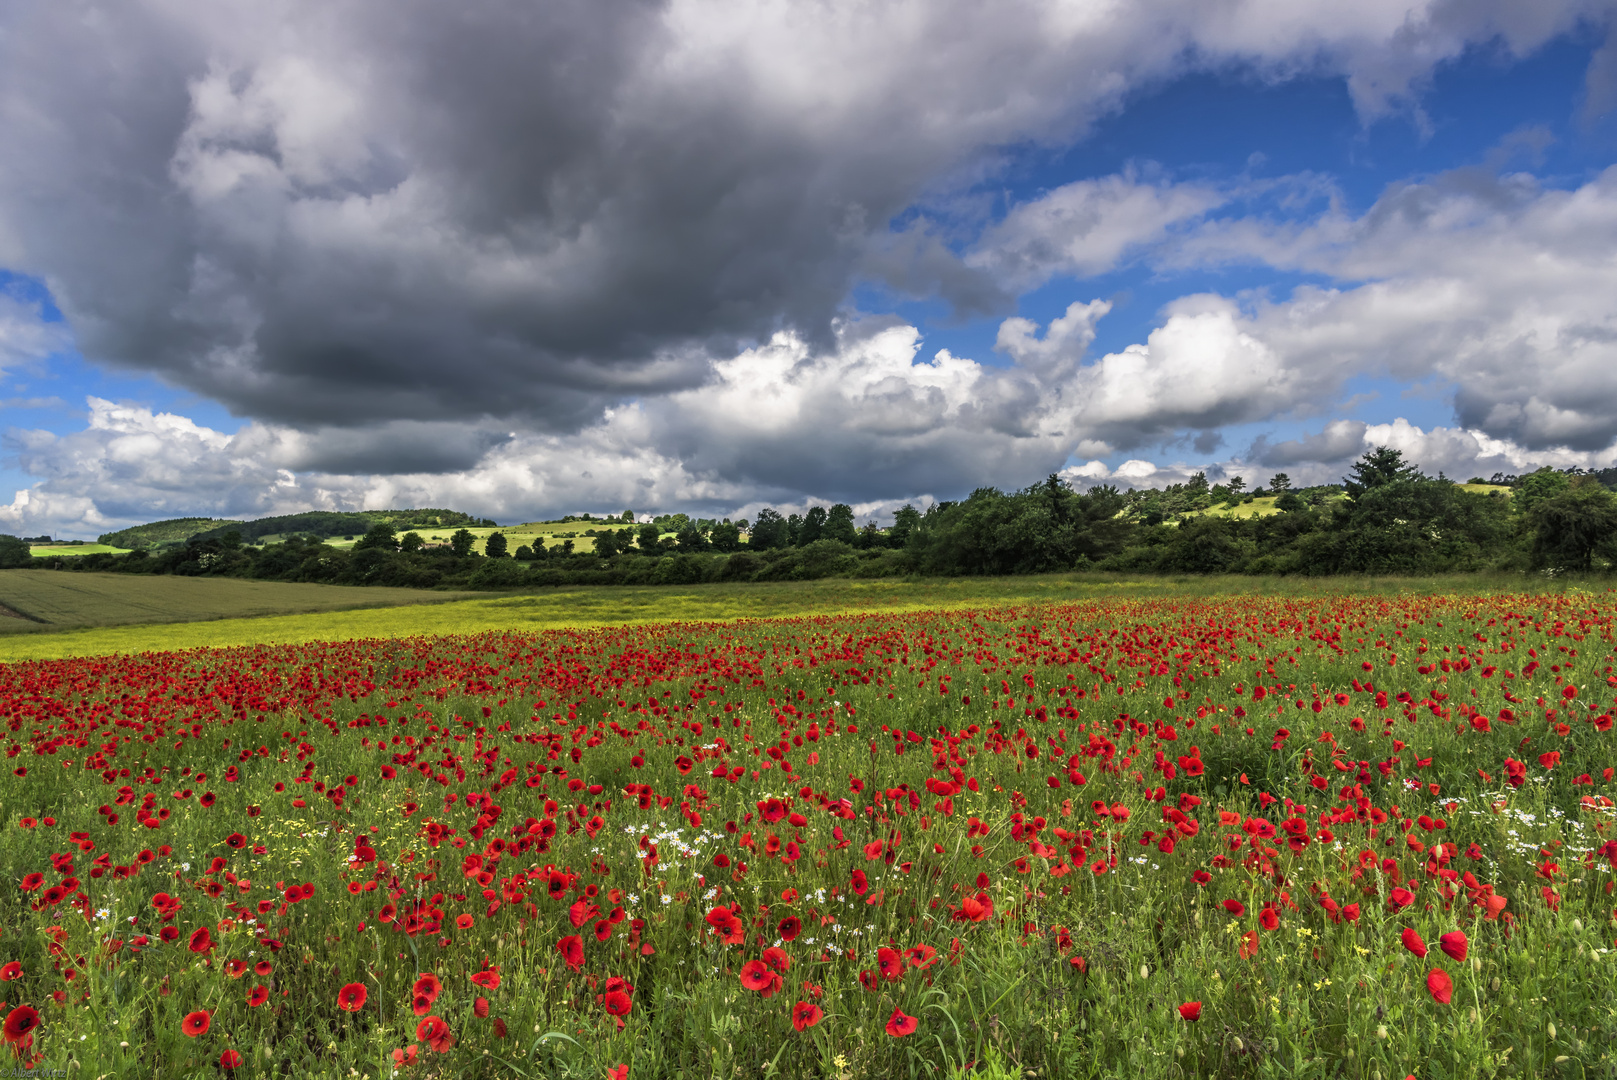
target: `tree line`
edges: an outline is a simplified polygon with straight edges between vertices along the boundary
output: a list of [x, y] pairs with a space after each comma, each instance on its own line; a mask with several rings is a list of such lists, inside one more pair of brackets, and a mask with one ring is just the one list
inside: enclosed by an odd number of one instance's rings
[[[1428, 477], [1395, 450], [1379, 446], [1356, 461], [1340, 484], [1294, 489], [1283, 473], [1270, 479], [1268, 490], [1247, 491], [1238, 478], [1211, 485], [1203, 474], [1164, 489], [1124, 492], [1105, 484], [1080, 492], [1056, 475], [1018, 491], [982, 487], [961, 500], [900, 509], [892, 527], [856, 526], [856, 515], [846, 503], [786, 515], [764, 508], [752, 522], [668, 516], [640, 526], [593, 518], [593, 551], [574, 551], [571, 539], [556, 548], [509, 547], [504, 534], [492, 533], [479, 555], [472, 533], [462, 528], [447, 545], [434, 546], [386, 521], [374, 523], [352, 550], [339, 550], [307, 535], [253, 548], [234, 530], [202, 535], [169, 550], [28, 560], [26, 543], [0, 537], [0, 565], [33, 565], [68, 570], [251, 577], [260, 579], [437, 588], [511, 588], [531, 585], [656, 584], [910, 575], [1005, 575], [1090, 570], [1164, 574], [1422, 574], [1476, 570], [1607, 571], [1617, 564], [1617, 499], [1601, 474], [1547, 470], [1509, 479], [1506, 492], [1474, 493], [1442, 476]], [[1254, 517], [1225, 512], [1270, 496], [1279, 512]]]

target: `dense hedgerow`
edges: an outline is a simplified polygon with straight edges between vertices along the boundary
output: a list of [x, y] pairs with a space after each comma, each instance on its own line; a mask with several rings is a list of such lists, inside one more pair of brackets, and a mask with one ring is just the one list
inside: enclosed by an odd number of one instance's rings
[[0, 668], [7, 769], [0, 792], [0, 986], [5, 1038], [19, 1065], [111, 1076], [944, 1076], [1378, 1076], [1605, 1075], [1612, 1065], [1613, 918], [1613, 596], [1136, 602], [256, 648], [15, 664]]

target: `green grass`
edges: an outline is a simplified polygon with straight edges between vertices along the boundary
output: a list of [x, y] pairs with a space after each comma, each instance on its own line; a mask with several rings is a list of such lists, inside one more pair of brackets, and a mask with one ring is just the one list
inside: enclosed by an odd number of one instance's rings
[[1204, 511], [1196, 511], [1191, 516], [1226, 517], [1241, 519], [1273, 515], [1281, 512], [1275, 506], [1277, 497], [1263, 497], [1232, 507], [1227, 504], [1218, 504]]
[[[75, 633], [95, 626], [97, 634], [122, 625], [142, 624], [136, 639], [152, 643], [145, 648], [161, 648], [177, 632], [201, 645], [213, 642], [210, 619], [250, 623], [265, 615], [301, 615], [347, 609], [441, 602], [470, 594], [432, 593], [409, 589], [353, 587], [250, 581], [236, 579], [53, 572], [36, 570], [0, 570], [0, 604], [21, 616], [0, 618], [0, 659], [26, 655], [68, 655], [51, 651], [55, 646], [46, 644], [42, 653], [30, 653], [25, 638], [58, 643], [74, 639]], [[177, 623], [187, 625], [184, 631], [163, 624]]]
[[[30, 615], [57, 610], [60, 621], [48, 626], [0, 618], [0, 661], [198, 648], [478, 633], [509, 628], [528, 631], [682, 621], [711, 622], [857, 612], [896, 612], [1139, 597], [1326, 596], [1482, 593], [1530, 590], [1553, 593], [1584, 587], [1577, 582], [1510, 575], [1455, 575], [1439, 578], [1326, 579], [1226, 577], [1145, 577], [1087, 574], [985, 578], [846, 580], [682, 586], [600, 586], [472, 596], [407, 590], [248, 582], [231, 579], [149, 578], [0, 571], [0, 601]], [[21, 596], [18, 589], [70, 589], [83, 581], [83, 592], [61, 596], [57, 609]]]

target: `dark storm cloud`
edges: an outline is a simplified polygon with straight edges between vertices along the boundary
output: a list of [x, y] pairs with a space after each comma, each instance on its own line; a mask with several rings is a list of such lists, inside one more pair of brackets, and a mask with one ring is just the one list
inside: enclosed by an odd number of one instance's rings
[[1329, 423], [1320, 433], [1297, 440], [1289, 440], [1270, 444], [1266, 437], [1261, 437], [1253, 443], [1246, 456], [1247, 460], [1266, 466], [1279, 467], [1310, 463], [1336, 463], [1356, 456], [1363, 451], [1365, 433], [1369, 426], [1361, 421], [1342, 420]]

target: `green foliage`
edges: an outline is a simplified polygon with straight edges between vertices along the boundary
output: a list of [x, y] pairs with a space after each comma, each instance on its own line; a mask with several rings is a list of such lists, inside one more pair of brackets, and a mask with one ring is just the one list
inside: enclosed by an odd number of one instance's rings
[[1539, 498], [1527, 514], [1533, 537], [1532, 552], [1535, 565], [1542, 568], [1561, 570], [1588, 570], [1597, 554], [1610, 561], [1617, 557], [1617, 496], [1595, 483], [1585, 482], [1562, 487], [1557, 494]]
[[0, 535], [0, 568], [28, 567], [33, 563], [29, 545], [21, 539], [11, 535]]
[[469, 530], [462, 528], [453, 534], [450, 541], [450, 547], [453, 554], [457, 557], [464, 558], [471, 554], [475, 545], [476, 538]]
[[725, 553], [734, 552], [740, 550], [741, 529], [736, 525], [727, 521], [714, 526], [709, 536], [709, 541], [714, 550]]
[[978, 489], [965, 502], [935, 504], [909, 533], [906, 542], [921, 572], [979, 574], [1038, 573], [1084, 566], [1120, 552], [1134, 527], [1116, 516], [1122, 505], [1115, 489], [1103, 487], [1081, 496], [1053, 473], [1045, 482], [1009, 495], [992, 488]]
[[374, 549], [384, 551], [398, 551], [400, 546], [393, 523], [383, 521], [372, 525], [355, 545], [355, 551]]
[[1565, 473], [1545, 467], [1518, 479], [1512, 495], [1513, 508], [1521, 515], [1529, 516], [1538, 504], [1555, 497], [1566, 491], [1571, 482], [1571, 477]]
[[1405, 463], [1401, 451], [1385, 446], [1378, 446], [1363, 455], [1350, 469], [1351, 476], [1344, 479], [1344, 486], [1350, 499], [1357, 501], [1368, 491], [1396, 483], [1406, 483], [1422, 478], [1417, 468]]
[[706, 550], [709, 546], [707, 540], [701, 533], [695, 523], [687, 521], [676, 534], [675, 541], [678, 551], [683, 554], [693, 554]]
[[826, 539], [852, 545], [856, 539], [856, 533], [853, 510], [849, 505], [840, 503], [831, 507], [827, 513], [822, 535]]
[[484, 553], [487, 558], [494, 559], [504, 559], [508, 553], [508, 540], [502, 532], [494, 532], [487, 537], [484, 547]]
[[774, 509], [766, 507], [759, 512], [750, 532], [749, 547], [756, 550], [765, 550], [785, 547], [789, 543], [785, 519]]
[[795, 533], [795, 545], [801, 547], [805, 547], [821, 539], [828, 519], [828, 512], [824, 507], [812, 506], [804, 514]]

